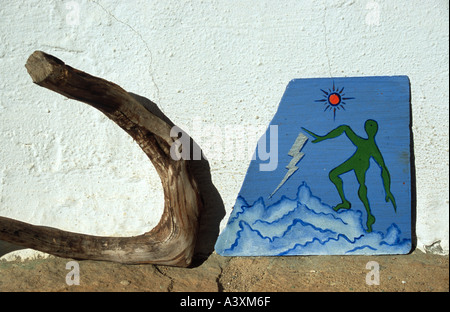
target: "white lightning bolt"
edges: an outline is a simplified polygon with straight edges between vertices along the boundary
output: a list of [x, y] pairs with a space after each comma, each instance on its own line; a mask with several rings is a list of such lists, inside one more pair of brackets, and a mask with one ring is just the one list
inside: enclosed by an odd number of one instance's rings
[[275, 194], [282, 185], [286, 182], [288, 178], [298, 170], [298, 168], [296, 165], [301, 159], [304, 155], [304, 154], [301, 150], [308, 139], [304, 134], [300, 133], [299, 134], [291, 148], [289, 152], [288, 153], [289, 156], [293, 157], [292, 159], [286, 167], [288, 171], [283, 179], [277, 187], [272, 193], [269, 197], [270, 198]]

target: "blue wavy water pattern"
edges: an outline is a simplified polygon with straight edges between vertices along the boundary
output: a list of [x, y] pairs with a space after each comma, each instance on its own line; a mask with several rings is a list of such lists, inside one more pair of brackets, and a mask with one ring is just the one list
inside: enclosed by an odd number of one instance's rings
[[365, 232], [363, 216], [360, 211], [352, 209], [348, 210], [334, 211], [331, 206], [321, 202], [320, 198], [312, 195], [309, 187], [304, 183], [299, 186], [296, 198], [292, 199], [282, 196], [280, 200], [273, 204], [266, 207], [262, 197], [250, 205], [242, 196], [238, 197], [233, 211], [226, 227], [219, 237], [216, 243], [216, 252], [224, 256], [259, 256], [296, 255], [321, 255], [332, 254], [337, 255], [356, 254], [404, 254], [409, 252], [411, 248], [411, 240], [401, 238], [401, 230], [394, 222], [384, 232], [376, 231], [369, 233]]

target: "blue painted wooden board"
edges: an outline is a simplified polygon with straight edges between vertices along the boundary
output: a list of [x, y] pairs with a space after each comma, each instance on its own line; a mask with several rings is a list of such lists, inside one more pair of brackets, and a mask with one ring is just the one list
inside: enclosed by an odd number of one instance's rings
[[367, 77], [296, 79], [289, 83], [281, 100], [279, 107], [264, 136], [260, 139], [227, 225], [220, 235], [215, 246], [217, 252], [224, 256], [326, 255], [346, 255], [405, 254], [411, 250], [411, 191], [410, 158], [410, 84], [407, 76]]

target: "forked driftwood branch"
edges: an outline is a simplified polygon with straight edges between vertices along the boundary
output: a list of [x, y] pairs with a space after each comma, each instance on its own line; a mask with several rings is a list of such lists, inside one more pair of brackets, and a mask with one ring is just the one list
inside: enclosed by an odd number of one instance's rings
[[0, 216], [0, 239], [11, 243], [45, 252], [57, 256], [76, 259], [104, 260], [125, 263], [149, 263], [185, 267], [189, 266], [192, 260], [197, 235], [199, 215], [202, 205], [197, 183], [191, 171], [189, 160], [175, 160], [171, 157], [170, 148], [176, 138], [170, 137], [171, 123], [151, 111], [118, 85], [70, 67], [60, 60], [40, 51], [36, 51], [27, 60], [26, 67], [34, 83], [59, 93], [69, 98], [84, 102], [99, 110], [125, 130], [136, 141], [152, 162], [161, 179], [165, 202], [163, 214], [157, 226], [150, 231], [139, 236], [127, 237], [103, 237], [69, 232], [54, 228], [34, 225]]

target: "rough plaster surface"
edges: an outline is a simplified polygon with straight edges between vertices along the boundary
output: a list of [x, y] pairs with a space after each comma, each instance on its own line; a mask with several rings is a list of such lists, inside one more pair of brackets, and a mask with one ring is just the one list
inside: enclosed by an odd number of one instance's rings
[[[409, 75], [411, 82], [413, 126], [417, 197], [417, 248], [448, 253], [449, 235], [449, 152], [448, 129], [449, 122], [448, 1], [353, 1], [345, 0], [323, 1], [238, 1], [121, 1], [117, 0], [31, 1], [2, 1], [0, 12], [0, 215], [32, 223], [96, 235], [135, 235], [147, 231], [157, 224], [163, 208], [163, 196], [158, 175], [137, 145], [119, 128], [96, 110], [33, 84], [24, 67], [27, 58], [35, 50], [42, 50], [60, 58], [72, 66], [117, 83], [127, 90], [152, 99], [177, 124], [185, 128], [204, 149], [210, 161], [212, 179], [221, 195], [227, 212], [221, 226], [225, 225], [248, 166], [248, 156], [274, 114], [287, 83], [294, 78], [383, 75]], [[29, 257], [37, 253], [20, 251], [14, 254]]]

